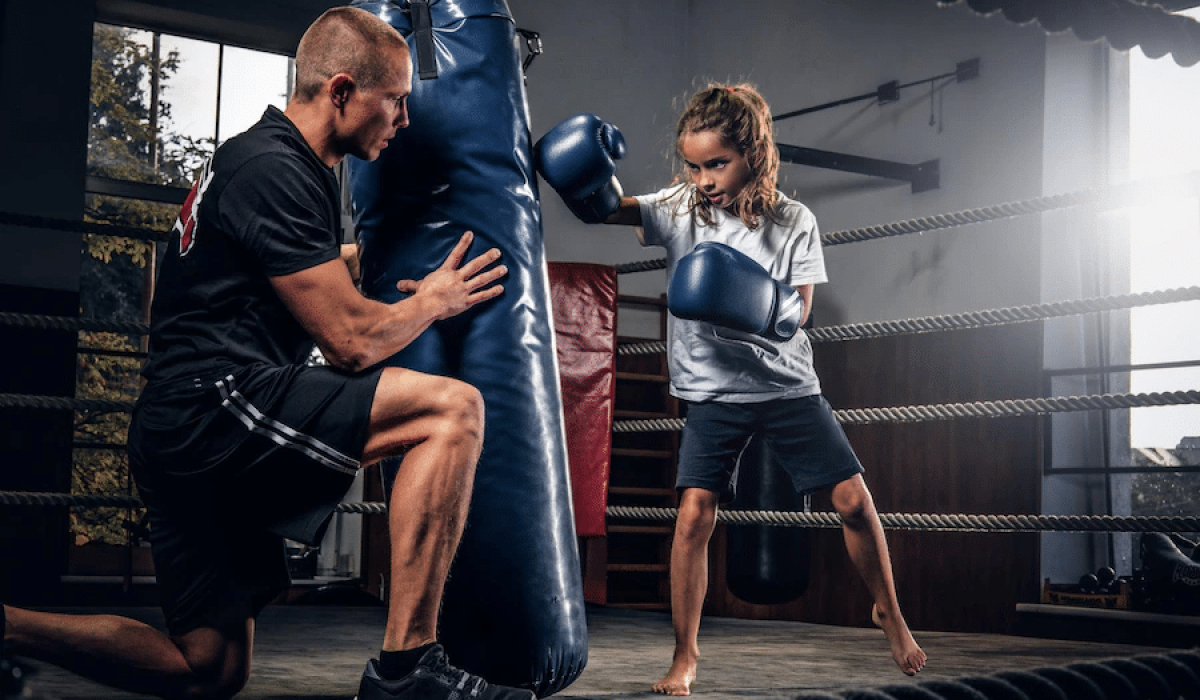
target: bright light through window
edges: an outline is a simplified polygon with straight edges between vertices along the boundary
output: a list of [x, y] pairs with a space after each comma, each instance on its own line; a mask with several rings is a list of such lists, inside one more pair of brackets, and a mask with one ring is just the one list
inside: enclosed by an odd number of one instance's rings
[[[1136, 179], [1200, 171], [1200, 140], [1195, 133], [1195, 115], [1200, 113], [1200, 65], [1182, 68], [1168, 57], [1151, 60], [1135, 49], [1130, 55], [1131, 121], [1131, 176]], [[1131, 210], [1131, 290], [1140, 292], [1179, 287], [1200, 286], [1200, 192], [1189, 197], [1166, 199]], [[1134, 364], [1181, 362], [1200, 359], [1200, 301], [1133, 309], [1131, 316], [1131, 359]], [[1131, 447], [1175, 448], [1183, 437], [1200, 436], [1200, 405], [1134, 409], [1131, 413]], [[1132, 392], [1200, 390], [1200, 367], [1136, 371], [1130, 377]], [[1200, 20], [1200, 8], [1185, 13]]]
[[249, 128], [258, 121], [268, 104], [283, 109], [286, 105], [288, 82], [288, 57], [233, 47], [226, 47], [223, 61], [220, 117], [218, 139], [223, 141]]
[[[181, 137], [211, 143], [215, 136], [217, 144], [246, 130], [257, 122], [269, 104], [282, 109], [286, 106], [289, 84], [289, 58], [282, 55], [207, 42], [161, 33], [161, 53], [164, 57], [175, 51], [179, 61], [163, 89], [162, 100], [170, 105], [170, 120], [165, 126]], [[130, 38], [150, 50], [153, 34], [147, 31], [131, 30]]]
[[[168, 35], [160, 35], [163, 52], [177, 51], [179, 56], [178, 68], [167, 84], [163, 98], [171, 107], [171, 125], [174, 131], [182, 136], [198, 141], [213, 139], [217, 99], [216, 83], [219, 69], [218, 55], [220, 50], [217, 44]], [[149, 33], [143, 32], [146, 37], [145, 41], [149, 43]]]

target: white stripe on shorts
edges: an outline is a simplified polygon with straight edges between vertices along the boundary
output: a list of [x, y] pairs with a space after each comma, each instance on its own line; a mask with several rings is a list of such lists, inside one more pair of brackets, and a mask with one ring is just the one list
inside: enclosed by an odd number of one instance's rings
[[230, 375], [216, 383], [223, 399], [222, 405], [237, 417], [250, 431], [264, 436], [281, 446], [299, 451], [314, 460], [325, 465], [346, 473], [356, 474], [361, 462], [342, 453], [311, 436], [303, 434], [288, 426], [265, 415], [237, 391], [233, 387], [233, 377]]

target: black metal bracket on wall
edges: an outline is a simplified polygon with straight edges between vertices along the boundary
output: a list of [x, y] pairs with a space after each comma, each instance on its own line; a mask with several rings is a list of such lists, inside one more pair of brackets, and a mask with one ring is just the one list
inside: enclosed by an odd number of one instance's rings
[[[940, 188], [939, 160], [935, 159], [914, 165], [783, 144], [779, 144], [780, 158], [786, 162], [910, 182], [913, 194]], [[955, 82], [963, 82], [977, 78], [980, 72], [980, 58], [973, 58], [957, 63], [954, 71], [903, 84], [893, 80], [878, 86], [875, 91], [860, 95], [773, 116], [775, 122], [855, 102], [872, 99], [880, 105], [898, 101], [900, 89], [951, 79]]]
[[791, 163], [910, 182], [912, 194], [940, 188], [940, 175], [939, 160], [935, 159], [914, 165], [833, 152], [785, 144], [777, 144], [781, 161]]
[[901, 89], [946, 80], [952, 78], [957, 84], [980, 77], [980, 58], [973, 58], [957, 63], [954, 71], [902, 84], [895, 80], [879, 85], [874, 91], [859, 95], [772, 116], [772, 121], [777, 123], [784, 120], [856, 102], [873, 99], [880, 105], [898, 101]]

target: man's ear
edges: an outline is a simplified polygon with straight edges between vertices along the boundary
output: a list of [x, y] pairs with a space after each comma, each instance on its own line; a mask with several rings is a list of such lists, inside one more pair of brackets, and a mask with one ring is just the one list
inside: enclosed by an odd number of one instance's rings
[[330, 79], [328, 87], [328, 94], [334, 106], [339, 109], [343, 108], [348, 102], [352, 93], [356, 87], [354, 80], [348, 75], [344, 73], [340, 73], [335, 75]]

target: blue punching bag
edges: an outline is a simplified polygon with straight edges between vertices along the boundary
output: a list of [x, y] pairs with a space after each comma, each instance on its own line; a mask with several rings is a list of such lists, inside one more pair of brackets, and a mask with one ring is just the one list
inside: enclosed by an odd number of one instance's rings
[[476, 234], [467, 260], [495, 246], [509, 269], [502, 296], [432, 326], [389, 364], [461, 379], [480, 389], [486, 403], [485, 437], [468, 521], [445, 591], [439, 634], [452, 662], [495, 683], [528, 688], [543, 697], [565, 688], [580, 675], [587, 661], [587, 629], [571, 497], [551, 305], [535, 174], [531, 162], [529, 122], [516, 30], [505, 0], [406, 0], [402, 2], [352, 2], [388, 22], [408, 39], [414, 63], [413, 91], [409, 99], [410, 127], [400, 130], [375, 162], [348, 159], [365, 293], [384, 302], [398, 300], [397, 280], [422, 278], [442, 263], [465, 229]]
[[[749, 524], [729, 526], [726, 533], [726, 582], [731, 593], [741, 600], [756, 604], [781, 604], [797, 599], [805, 593], [809, 585], [810, 553], [808, 529], [794, 527]], [[788, 474], [771, 460], [770, 450], [755, 436], [738, 459], [736, 496], [729, 506], [731, 510], [800, 512], [804, 510], [804, 496], [797, 492]]]

